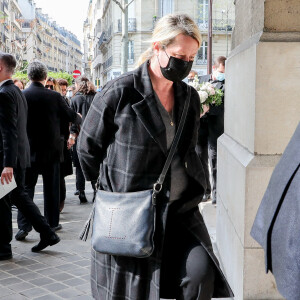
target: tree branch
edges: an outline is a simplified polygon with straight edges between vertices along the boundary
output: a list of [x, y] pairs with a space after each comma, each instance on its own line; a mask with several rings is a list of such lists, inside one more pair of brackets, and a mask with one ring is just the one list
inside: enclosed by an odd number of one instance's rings
[[125, 6], [124, 10], [126, 10], [131, 3], [135, 1], [133, 0], [132, 0]]
[[123, 13], [125, 13], [125, 11], [120, 2], [116, 0], [111, 0], [114, 2], [119, 6]]

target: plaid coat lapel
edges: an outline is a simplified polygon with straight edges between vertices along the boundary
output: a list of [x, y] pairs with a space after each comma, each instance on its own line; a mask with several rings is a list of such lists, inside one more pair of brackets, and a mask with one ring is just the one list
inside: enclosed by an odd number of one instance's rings
[[141, 68], [136, 69], [133, 74], [134, 78], [134, 87], [143, 97], [143, 99], [131, 106], [147, 131], [151, 136], [158, 144], [161, 149], [166, 156], [167, 152], [166, 131], [164, 124], [157, 106], [151, 81], [149, 76], [148, 69], [149, 64], [145, 63]]
[[167, 153], [166, 134], [166, 130], [162, 119], [157, 107], [156, 100], [153, 94], [148, 96], [141, 101], [133, 105], [132, 107], [135, 112], [145, 128], [152, 138], [157, 142], [161, 149], [165, 154]]

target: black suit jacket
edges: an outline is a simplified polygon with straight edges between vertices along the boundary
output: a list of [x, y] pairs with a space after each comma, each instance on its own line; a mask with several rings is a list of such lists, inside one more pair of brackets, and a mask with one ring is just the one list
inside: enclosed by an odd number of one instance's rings
[[26, 130], [27, 120], [27, 103], [25, 98], [19, 88], [14, 85], [12, 80], [9, 80], [0, 87], [0, 159], [3, 163], [2, 166], [15, 168], [18, 167], [25, 168], [30, 165], [30, 149]]
[[81, 124], [81, 118], [67, 105], [65, 101], [59, 93], [46, 89], [41, 83], [33, 82], [28, 89], [24, 91], [28, 106], [28, 119], [27, 130], [31, 152], [31, 162], [35, 162], [39, 164], [42, 164], [60, 161], [61, 148], [60, 135], [61, 135], [60, 128], [61, 121], [72, 122], [77, 124]]

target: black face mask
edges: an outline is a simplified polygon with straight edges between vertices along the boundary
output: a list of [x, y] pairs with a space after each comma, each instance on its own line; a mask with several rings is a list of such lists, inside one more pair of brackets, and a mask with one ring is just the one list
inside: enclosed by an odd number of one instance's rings
[[[169, 58], [169, 61], [166, 67], [161, 67], [161, 64], [160, 67], [161, 71], [164, 77], [169, 80], [175, 82], [180, 81], [187, 77], [192, 68], [193, 62], [194, 61], [184, 61], [184, 60], [173, 57], [174, 56], [169, 57], [168, 55], [165, 51], [166, 54]], [[160, 63], [158, 59], [159, 65]]]

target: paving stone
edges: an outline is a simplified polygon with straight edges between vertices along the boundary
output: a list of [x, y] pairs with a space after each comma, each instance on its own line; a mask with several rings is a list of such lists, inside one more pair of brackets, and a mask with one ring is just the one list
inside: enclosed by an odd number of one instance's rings
[[0, 271], [0, 280], [3, 279], [11, 277], [11, 273], [10, 275], [9, 273]]
[[64, 299], [72, 299], [77, 296], [83, 295], [83, 292], [75, 289], [73, 288], [69, 288], [55, 293], [56, 294]]
[[88, 266], [89, 269], [90, 264], [90, 260], [82, 260], [80, 261], [74, 262], [74, 264], [79, 266], [86, 267]]
[[49, 277], [57, 281], [64, 281], [74, 278], [74, 276], [70, 274], [63, 272], [62, 273], [50, 275]]
[[15, 263], [18, 265], [23, 266], [27, 266], [32, 265], [37, 263], [37, 261], [29, 259], [24, 259], [26, 260], [22, 260]]
[[41, 263], [37, 263], [35, 264], [34, 264], [30, 266], [30, 270], [34, 271], [38, 271], [44, 269], [49, 268], [49, 266], [45, 264]]
[[18, 275], [30, 272], [30, 270], [26, 268], [19, 268], [15, 269], [9, 270], [7, 272], [13, 275]]
[[11, 294], [11, 295], [3, 297], [3, 298], [1, 297], [0, 299], [11, 300], [28, 300], [29, 298], [19, 294]]
[[7, 271], [20, 268], [20, 267], [13, 262], [11, 263], [6, 264], [2, 266], [1, 267], [1, 271]]
[[38, 278], [42, 277], [41, 276], [40, 274], [33, 272], [28, 272], [30, 273], [20, 274], [22, 275], [17, 275], [17, 277], [23, 280], [28, 281]]
[[48, 268], [41, 270], [38, 271], [38, 273], [43, 275], [48, 276], [54, 274], [60, 273], [62, 271], [56, 268], [51, 268], [53, 267], [49, 268], [48, 266]]
[[85, 293], [90, 293], [91, 291], [91, 286], [90, 282], [80, 285], [76, 286], [76, 290], [77, 289]]
[[79, 285], [85, 284], [86, 282], [86, 281], [80, 278], [74, 278], [72, 279], [71, 279], [64, 281], [64, 284], [66, 284], [70, 286], [74, 286], [77, 287]]
[[72, 272], [69, 272], [72, 274], [76, 276], [81, 276], [79, 277], [89, 274], [89, 270], [86, 268], [77, 267], [76, 269], [72, 270]]
[[67, 271], [72, 270], [77, 268], [77, 266], [72, 263], [67, 263], [69, 264], [65, 264], [63, 265], [57, 266], [57, 268], [63, 271]]
[[5, 287], [1, 287], [0, 299], [5, 298], [9, 295], [14, 294], [14, 292], [12, 290]]
[[29, 281], [30, 283], [35, 285], [38, 286], [43, 286], [56, 282], [52, 279], [47, 277], [42, 277]]
[[93, 300], [92, 296], [86, 295], [84, 295], [82, 296], [75, 297], [72, 299], [77, 300]]
[[22, 280], [16, 277], [11, 277], [9, 278], [8, 278], [0, 280], [0, 285], [5, 286], [9, 286], [9, 285], [18, 283], [23, 282]]
[[32, 284], [27, 282], [24, 282], [15, 284], [9, 286], [8, 288], [15, 292], [20, 292], [36, 287]]
[[58, 282], [57, 282], [44, 286], [44, 288], [50, 291], [55, 292], [60, 290], [67, 289], [70, 287], [66, 285]]
[[25, 291], [21, 292], [21, 294], [29, 298], [30, 299], [34, 299], [32, 298], [37, 297], [45, 295], [49, 293], [50, 292], [44, 289], [39, 287], [34, 287], [36, 288], [29, 289]]
[[46, 295], [41, 297], [35, 298], [33, 299], [36, 300], [61, 300], [62, 298], [58, 296], [52, 294], [48, 294]]

